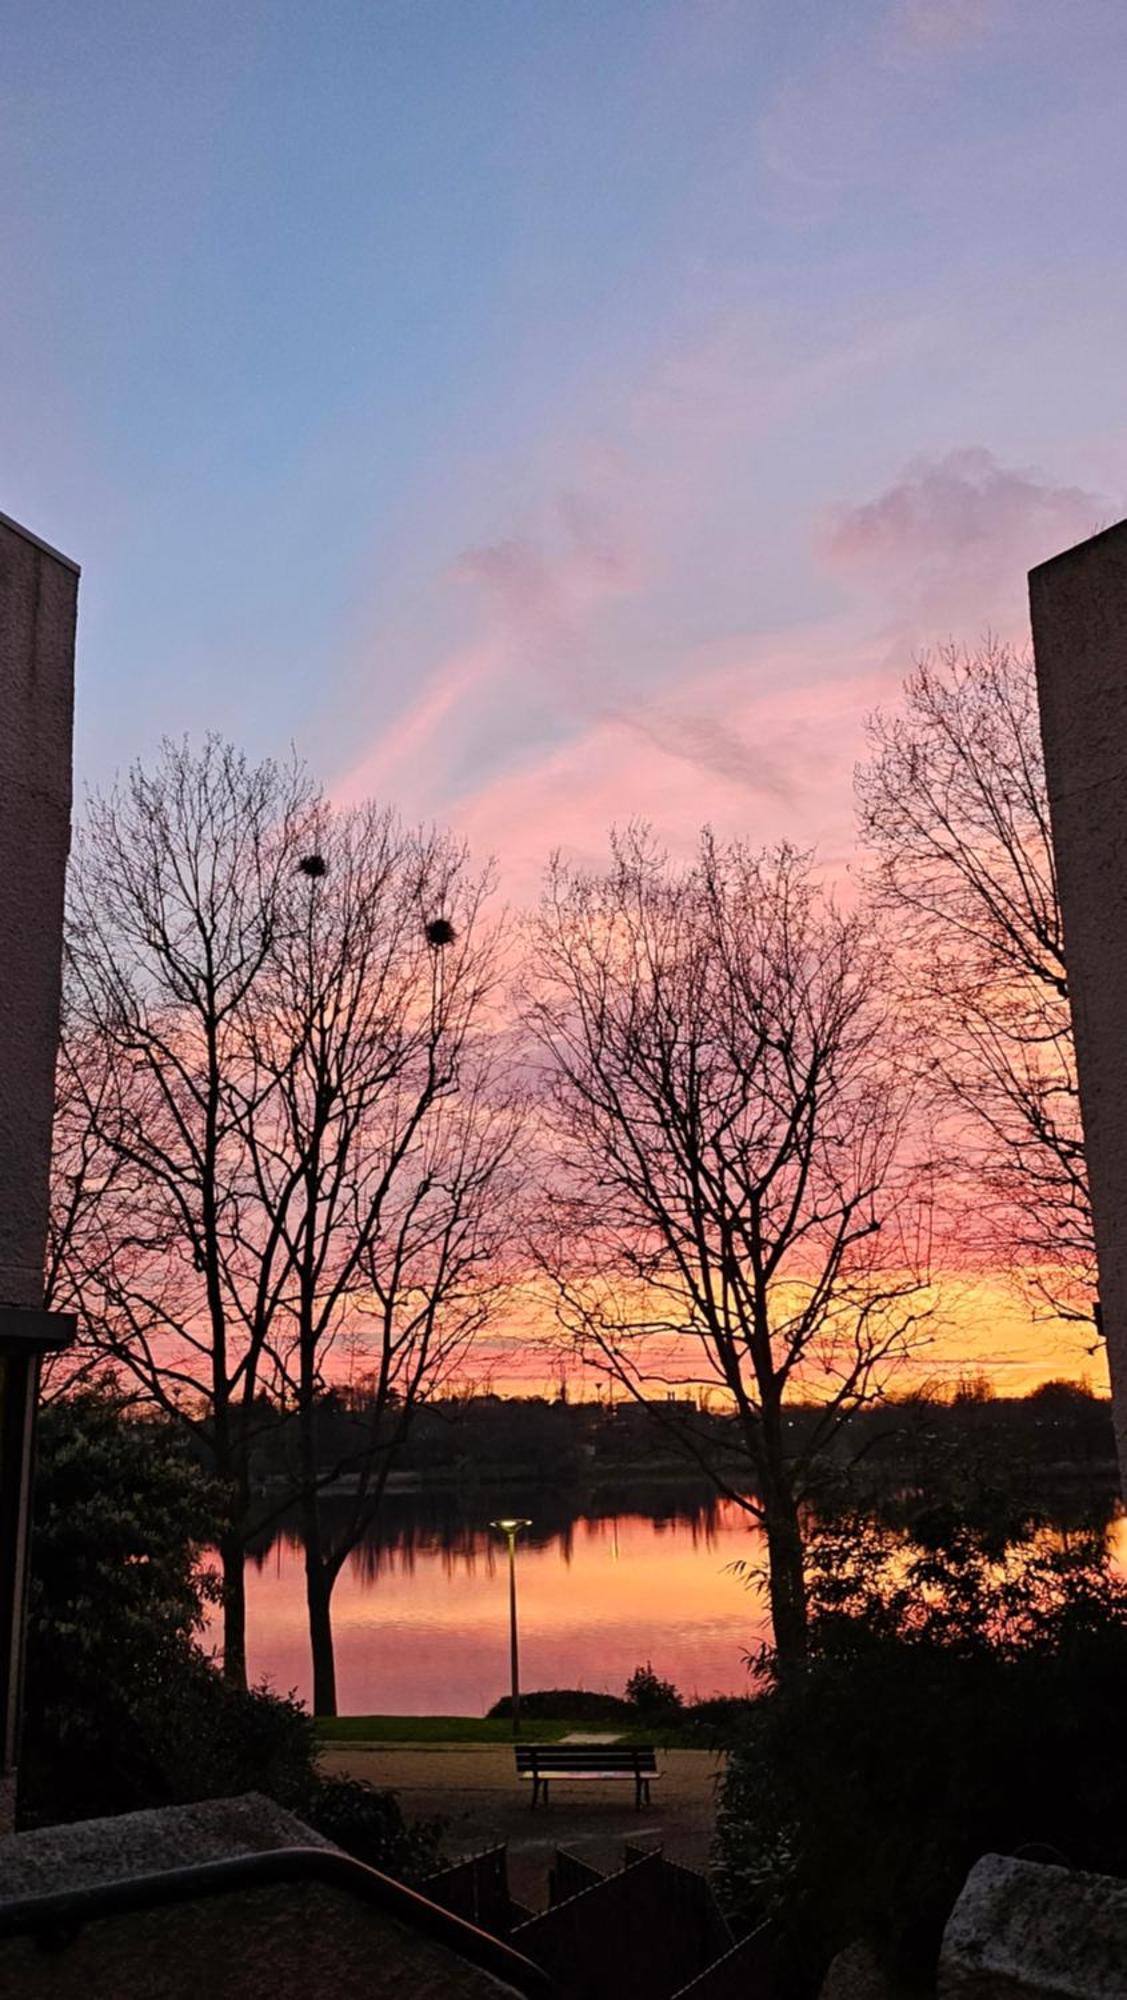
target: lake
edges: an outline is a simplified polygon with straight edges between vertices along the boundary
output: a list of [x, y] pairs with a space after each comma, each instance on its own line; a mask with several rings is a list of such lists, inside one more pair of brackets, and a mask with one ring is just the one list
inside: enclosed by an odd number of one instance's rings
[[[690, 1489], [660, 1492], [645, 1488], [620, 1492], [597, 1511], [571, 1513], [548, 1493], [478, 1495], [470, 1502], [440, 1495], [401, 1496], [387, 1504], [379, 1533], [354, 1552], [337, 1585], [333, 1602], [340, 1712], [483, 1714], [509, 1686], [507, 1557], [504, 1540], [488, 1528], [489, 1515], [526, 1514], [534, 1521], [517, 1546], [522, 1687], [576, 1687], [620, 1693], [633, 1669], [648, 1661], [687, 1696], [746, 1691], [750, 1681], [743, 1657], [765, 1637], [766, 1615], [760, 1596], [730, 1572], [730, 1564], [757, 1561], [762, 1542], [738, 1506]], [[285, 1530], [254, 1552], [248, 1564], [249, 1665], [252, 1675], [308, 1699], [310, 1691], [301, 1542]]]
[[[739, 1507], [695, 1483], [651, 1481], [604, 1487], [585, 1507], [554, 1489], [427, 1491], [386, 1498], [379, 1528], [349, 1559], [333, 1595], [340, 1713], [483, 1714], [509, 1687], [507, 1555], [504, 1540], [488, 1527], [491, 1516], [531, 1516], [532, 1525], [517, 1545], [522, 1688], [568, 1687], [619, 1693], [636, 1666], [648, 1662], [687, 1697], [746, 1692], [751, 1680], [744, 1660], [768, 1635], [763, 1597], [731, 1571], [735, 1562], [757, 1567], [763, 1556], [762, 1536]], [[310, 1699], [301, 1538], [284, 1527], [253, 1549], [247, 1568], [249, 1663], [252, 1676]], [[1127, 1524], [1119, 1513], [1106, 1527], [1114, 1562], [1122, 1575], [1127, 1569]], [[1068, 1502], [1061, 1502], [1060, 1527], [1072, 1518]]]

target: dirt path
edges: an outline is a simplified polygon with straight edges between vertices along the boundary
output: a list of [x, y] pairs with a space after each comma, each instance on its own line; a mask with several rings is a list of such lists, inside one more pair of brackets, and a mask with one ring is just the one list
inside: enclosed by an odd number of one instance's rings
[[550, 1805], [530, 1810], [529, 1785], [517, 1782], [510, 1746], [389, 1746], [354, 1744], [325, 1748], [320, 1761], [325, 1772], [352, 1775], [396, 1791], [409, 1820], [439, 1815], [449, 1821], [443, 1845], [452, 1857], [504, 1842], [508, 1845], [510, 1884], [513, 1895], [532, 1909], [546, 1906], [547, 1872], [558, 1846], [564, 1846], [605, 1870], [621, 1864], [624, 1839], [661, 1847], [670, 1858], [702, 1871], [707, 1868], [715, 1814], [715, 1788], [722, 1761], [709, 1751], [658, 1751], [660, 1781], [654, 1783], [652, 1807], [634, 1810], [632, 1784], [554, 1785]]

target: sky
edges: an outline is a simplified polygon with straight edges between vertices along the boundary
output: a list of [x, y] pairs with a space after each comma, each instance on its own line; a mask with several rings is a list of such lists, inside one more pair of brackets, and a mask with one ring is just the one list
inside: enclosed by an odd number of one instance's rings
[[261, 756], [297, 747], [342, 802], [373, 794], [454, 827], [499, 861], [504, 894], [530, 899], [551, 848], [597, 857], [611, 821], [644, 815], [676, 852], [704, 822], [763, 841], [787, 835], [844, 869], [852, 852], [851, 776], [867, 710], [893, 696], [916, 651], [941, 641], [1024, 636], [1027, 567], [1127, 513], [1123, 333], [1127, 303], [1127, 9], [1109, 0], [592, 0], [198, 0], [190, 9], [138, 0], [42, 0], [5, 11], [0, 50], [0, 508], [82, 562], [77, 743], [79, 785], [99, 785], [165, 735], [216, 729]]

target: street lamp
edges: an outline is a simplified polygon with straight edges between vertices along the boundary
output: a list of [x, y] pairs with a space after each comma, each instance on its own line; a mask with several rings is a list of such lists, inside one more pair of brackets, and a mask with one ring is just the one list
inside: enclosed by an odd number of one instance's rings
[[531, 1521], [523, 1518], [495, 1519], [488, 1525], [505, 1535], [508, 1544], [509, 1578], [511, 1689], [513, 1735], [518, 1737], [520, 1729], [519, 1704], [519, 1666], [515, 1553], [517, 1536], [521, 1530], [531, 1526]]

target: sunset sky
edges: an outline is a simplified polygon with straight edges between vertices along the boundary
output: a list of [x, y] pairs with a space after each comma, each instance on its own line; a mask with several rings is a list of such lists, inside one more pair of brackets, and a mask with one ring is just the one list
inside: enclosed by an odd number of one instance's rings
[[1126, 512], [1127, 9], [1112, 0], [518, 0], [201, 0], [187, 8], [136, 0], [42, 0], [5, 22], [0, 130], [0, 507], [82, 562], [78, 776], [99, 783], [165, 733], [217, 728], [259, 754], [298, 746], [341, 800], [373, 794], [452, 824], [500, 860], [506, 893], [529, 897], [550, 846], [597, 855], [610, 820], [644, 813], [676, 849], [704, 819], [761, 840], [788, 834], [846, 867], [852, 841], [850, 779], [865, 710], [891, 695], [916, 648], [941, 639], [1023, 635], [1025, 569]]

